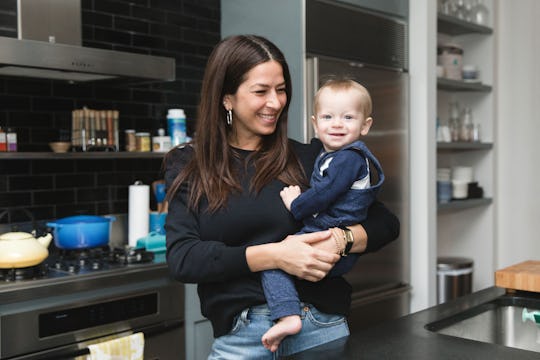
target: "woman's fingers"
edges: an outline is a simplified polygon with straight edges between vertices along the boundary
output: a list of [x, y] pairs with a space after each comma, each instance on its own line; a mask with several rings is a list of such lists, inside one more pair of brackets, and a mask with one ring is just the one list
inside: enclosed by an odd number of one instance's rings
[[310, 243], [315, 243], [319, 241], [323, 241], [329, 237], [332, 233], [328, 232], [323, 232], [288, 236], [284, 241], [280, 243], [283, 246], [280, 259], [280, 268], [285, 271], [300, 278], [312, 281], [317, 281], [325, 277], [334, 265], [339, 259], [338, 255], [334, 253], [312, 247]]

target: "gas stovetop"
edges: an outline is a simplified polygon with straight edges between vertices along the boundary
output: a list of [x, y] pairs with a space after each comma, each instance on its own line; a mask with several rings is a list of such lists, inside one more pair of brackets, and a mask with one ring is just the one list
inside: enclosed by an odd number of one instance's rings
[[156, 255], [152, 252], [128, 247], [122, 248], [114, 248], [105, 247], [89, 249], [64, 251], [64, 250], [52, 249], [48, 257], [40, 264], [32, 267], [5, 269], [0, 269], [0, 303], [13, 300], [14, 297], [19, 300], [41, 296], [46, 296], [66, 294], [76, 291], [97, 289], [110, 286], [114, 284], [119, 285], [128, 282], [128, 278], [133, 277], [132, 281], [154, 276], [157, 271], [163, 276], [167, 276], [165, 258], [163, 254]]
[[64, 276], [74, 276], [86, 274], [99, 271], [106, 271], [112, 269], [122, 268], [131, 265], [141, 264], [153, 262], [155, 257], [153, 253], [142, 249], [128, 248], [118, 248], [101, 247], [97, 248], [70, 250], [59, 250], [49, 255], [47, 259], [39, 265], [21, 268], [0, 269], [0, 288], [3, 282], [13, 282], [63, 277]]

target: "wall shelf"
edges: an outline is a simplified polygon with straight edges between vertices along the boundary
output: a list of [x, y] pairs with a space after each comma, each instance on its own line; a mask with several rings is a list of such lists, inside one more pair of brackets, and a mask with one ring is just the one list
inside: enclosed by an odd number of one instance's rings
[[481, 206], [485, 206], [489, 205], [493, 202], [492, 198], [480, 198], [476, 199], [453, 200], [447, 203], [442, 203], [438, 204], [437, 208], [438, 212], [443, 212], [457, 210], [462, 210]]
[[158, 159], [164, 157], [164, 153], [154, 152], [70, 152], [64, 153], [42, 152], [0, 152], [0, 160], [36, 160], [41, 159], [45, 160], [64, 159], [151, 159], [153, 158]]
[[446, 151], [450, 152], [455, 151], [464, 151], [485, 150], [489, 150], [493, 148], [493, 144], [484, 142], [437, 142], [437, 150], [443, 152], [441, 151]]
[[437, 87], [439, 90], [454, 91], [462, 91], [485, 92], [491, 92], [492, 88], [490, 85], [487, 85], [480, 82], [469, 82], [461, 80], [456, 80], [438, 77], [437, 80]]
[[490, 28], [485, 26], [462, 20], [453, 16], [438, 13], [438, 31], [442, 33], [448, 34], [453, 36], [474, 33], [486, 34], [490, 34], [494, 31]]

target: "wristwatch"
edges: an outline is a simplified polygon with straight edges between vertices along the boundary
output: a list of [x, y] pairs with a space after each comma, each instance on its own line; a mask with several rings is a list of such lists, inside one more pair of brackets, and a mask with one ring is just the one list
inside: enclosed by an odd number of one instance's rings
[[344, 234], [345, 246], [342, 252], [341, 251], [341, 256], [347, 256], [349, 253], [353, 245], [354, 241], [353, 235], [352, 231], [348, 228], [344, 226], [337, 226], [344, 231]]

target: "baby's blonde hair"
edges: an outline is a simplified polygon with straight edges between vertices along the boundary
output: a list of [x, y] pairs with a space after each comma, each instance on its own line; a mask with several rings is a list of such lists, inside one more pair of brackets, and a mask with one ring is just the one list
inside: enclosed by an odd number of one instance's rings
[[314, 114], [317, 114], [317, 109], [319, 102], [319, 98], [322, 91], [327, 88], [334, 90], [351, 90], [349, 89], [357, 90], [360, 94], [362, 100], [362, 104], [361, 104], [364, 115], [366, 118], [371, 116], [372, 110], [372, 102], [371, 97], [368, 90], [363, 86], [357, 82], [349, 78], [330, 78], [323, 83], [318, 90], [315, 95], [314, 100]]

